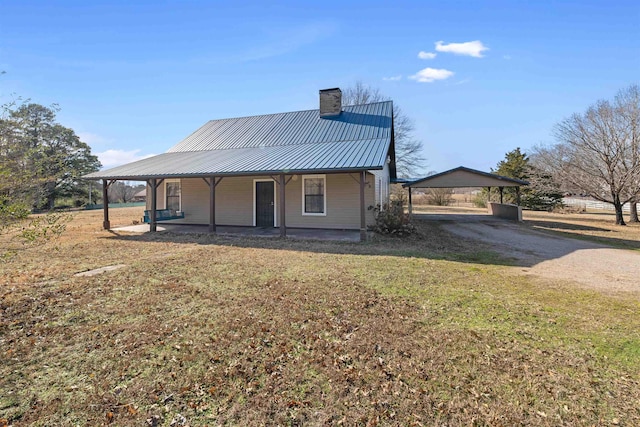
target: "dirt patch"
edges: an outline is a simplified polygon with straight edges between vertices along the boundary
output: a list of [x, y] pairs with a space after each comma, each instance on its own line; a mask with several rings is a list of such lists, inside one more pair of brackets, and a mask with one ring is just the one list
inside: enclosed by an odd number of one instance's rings
[[471, 221], [445, 221], [442, 226], [446, 231], [463, 238], [481, 242], [489, 246], [494, 250], [511, 259], [517, 266], [526, 267], [520, 270], [527, 274], [548, 278], [574, 281], [584, 286], [601, 290], [613, 291], [640, 292], [640, 254], [630, 250], [618, 249], [587, 241], [562, 237], [530, 229], [526, 225], [490, 219]]

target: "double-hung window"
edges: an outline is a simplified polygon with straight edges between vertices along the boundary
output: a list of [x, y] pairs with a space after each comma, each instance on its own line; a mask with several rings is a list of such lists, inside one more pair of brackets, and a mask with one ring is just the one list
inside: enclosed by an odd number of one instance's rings
[[315, 215], [322, 216], [326, 215], [326, 175], [308, 175], [302, 177], [302, 215]]
[[174, 211], [181, 211], [181, 184], [179, 180], [166, 180], [165, 183], [166, 205], [166, 209]]

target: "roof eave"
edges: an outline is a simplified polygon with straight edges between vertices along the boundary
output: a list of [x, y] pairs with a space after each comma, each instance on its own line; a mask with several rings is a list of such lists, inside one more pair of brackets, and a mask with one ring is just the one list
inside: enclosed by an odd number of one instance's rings
[[213, 172], [209, 173], [187, 174], [155, 174], [135, 176], [125, 175], [112, 175], [90, 176], [86, 175], [80, 178], [87, 180], [97, 180], [101, 179], [112, 180], [141, 181], [146, 181], [150, 179], [190, 178], [204, 178], [213, 176], [220, 177], [234, 177], [253, 176], [276, 175], [284, 174], [287, 175], [312, 174], [324, 174], [341, 173], [358, 172], [372, 170], [382, 170], [383, 166], [366, 166], [368, 167], [348, 168], [320, 169], [275, 170], [238, 172], [218, 173]]

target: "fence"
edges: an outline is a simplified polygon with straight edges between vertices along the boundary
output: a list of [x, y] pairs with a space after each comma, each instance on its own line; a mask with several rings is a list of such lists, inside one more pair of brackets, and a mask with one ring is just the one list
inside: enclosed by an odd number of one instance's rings
[[[568, 206], [577, 207], [592, 210], [599, 210], [614, 211], [614, 207], [612, 204], [588, 199], [572, 198], [563, 198], [563, 203]], [[623, 212], [630, 213], [630, 205], [627, 203], [623, 205]]]
[[[109, 205], [108, 205], [110, 209], [114, 208], [133, 207], [141, 207], [146, 206], [146, 202], [131, 202], [127, 203], [109, 203]], [[103, 208], [103, 204], [87, 204], [85, 207], [86, 210], [104, 209]]]

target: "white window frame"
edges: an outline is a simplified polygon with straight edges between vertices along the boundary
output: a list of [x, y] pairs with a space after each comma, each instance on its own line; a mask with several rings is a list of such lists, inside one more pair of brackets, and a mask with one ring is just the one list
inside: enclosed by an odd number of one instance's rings
[[167, 204], [167, 184], [170, 183], [176, 183], [176, 182], [180, 184], [179, 205], [179, 211], [182, 211], [182, 184], [181, 179], [165, 179], [163, 183], [164, 185], [164, 195], [163, 199], [164, 205], [164, 209], [168, 209]]
[[[316, 175], [302, 175], [301, 179], [301, 183], [302, 189], [301, 188], [302, 196], [302, 203], [301, 201], [302, 215], [305, 216], [327, 216], [327, 189], [326, 174], [318, 174]], [[323, 179], [323, 187], [324, 191], [323, 198], [323, 213], [311, 213], [305, 212], [305, 204], [306, 200], [305, 195], [305, 179]]]
[[253, 226], [256, 227], [256, 182], [274, 182], [273, 190], [274, 188], [274, 222], [273, 226], [277, 228], [277, 202], [278, 204], [277, 197], [277, 193], [276, 189], [278, 184], [272, 179], [253, 179]]

